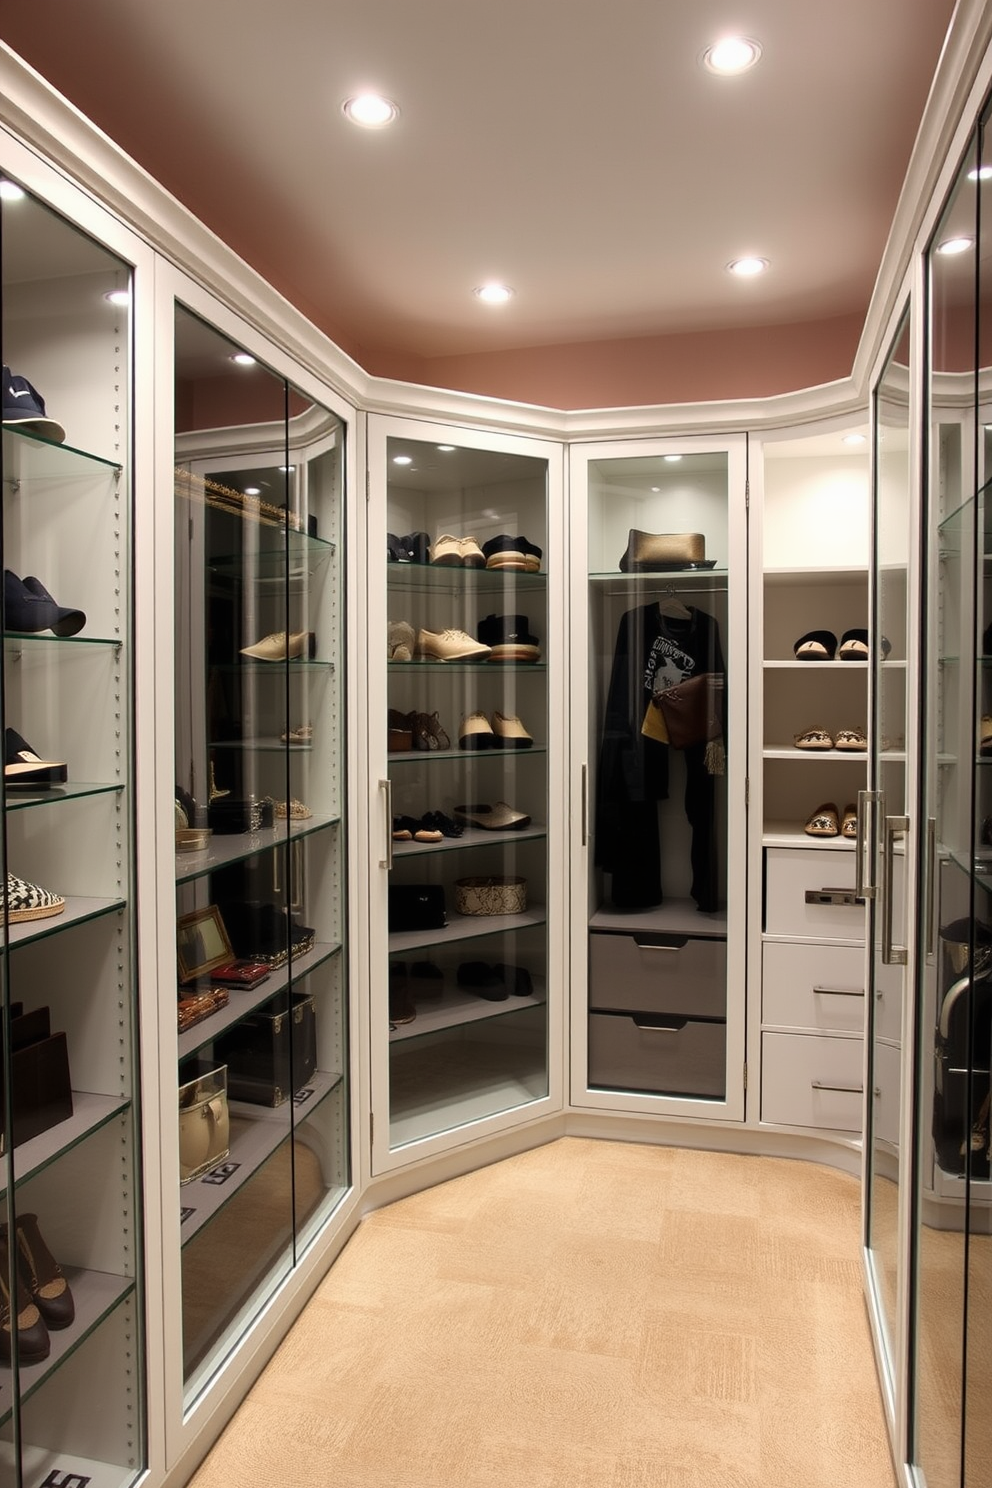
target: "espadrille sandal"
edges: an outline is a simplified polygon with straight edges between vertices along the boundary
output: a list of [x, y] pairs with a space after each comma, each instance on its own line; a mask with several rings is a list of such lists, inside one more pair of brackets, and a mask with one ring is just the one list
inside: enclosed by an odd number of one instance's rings
[[866, 750], [868, 741], [865, 731], [860, 728], [840, 729], [835, 736], [835, 746], [838, 750], [854, 752], [862, 752]]
[[6, 882], [6, 909], [8, 922], [16, 923], [56, 916], [64, 911], [66, 899], [39, 886], [26, 881], [8, 872]]
[[816, 837], [836, 837], [839, 833], [838, 809], [834, 803], [824, 803], [816, 808], [807, 821], [804, 828], [805, 834]]
[[847, 839], [855, 839], [857, 835], [857, 811], [854, 804], [845, 806], [842, 817], [840, 835]]
[[824, 751], [832, 749], [834, 745], [833, 737], [824, 729], [820, 728], [810, 728], [793, 738], [796, 748], [813, 751]]

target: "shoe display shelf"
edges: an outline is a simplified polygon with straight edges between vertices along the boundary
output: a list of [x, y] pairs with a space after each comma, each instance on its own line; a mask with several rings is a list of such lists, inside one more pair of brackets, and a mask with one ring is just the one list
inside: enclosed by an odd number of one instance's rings
[[[390, 820], [438, 815], [444, 829], [438, 841], [392, 841], [388, 852], [390, 889], [424, 884], [443, 893], [446, 920], [441, 928], [390, 929], [387, 944], [390, 987], [388, 1037], [389, 1147], [394, 1149], [525, 1106], [548, 1095], [547, 975], [548, 581], [546, 565], [547, 460], [456, 445], [442, 451], [417, 441], [390, 437], [387, 442], [387, 525], [402, 540], [384, 554], [388, 629], [386, 688], [391, 728], [410, 715], [427, 715], [429, 728], [413, 729], [412, 748], [387, 750]], [[468, 878], [525, 880], [525, 907], [516, 913], [460, 913], [459, 882]], [[521, 827], [496, 831], [458, 820], [459, 809], [502, 804], [524, 817]], [[497, 965], [520, 968], [530, 989], [525, 996], [488, 984]], [[526, 534], [527, 553], [491, 553], [498, 535]], [[411, 455], [413, 470], [397, 467], [395, 455]], [[493, 562], [514, 566], [485, 567], [487, 542]], [[396, 561], [395, 553], [413, 554], [413, 561]]]
[[[217, 914], [230, 942], [230, 960], [264, 966], [265, 980], [241, 985], [206, 967], [185, 991], [224, 987], [226, 1003], [177, 1034], [177, 1084], [181, 1091], [203, 1076], [226, 1092], [213, 1146], [176, 1193], [181, 1256], [184, 1393], [191, 1400], [291, 1272], [296, 1260], [339, 1204], [349, 1185], [343, 646], [343, 449], [341, 422], [259, 366], [249, 400], [253, 422], [176, 434], [176, 798], [194, 834], [178, 831], [175, 864], [177, 925]], [[197, 358], [208, 343], [217, 362], [229, 361], [233, 344], [183, 310], [176, 309], [177, 388], [195, 387]], [[185, 1161], [183, 1116], [180, 1112], [180, 1159]]]

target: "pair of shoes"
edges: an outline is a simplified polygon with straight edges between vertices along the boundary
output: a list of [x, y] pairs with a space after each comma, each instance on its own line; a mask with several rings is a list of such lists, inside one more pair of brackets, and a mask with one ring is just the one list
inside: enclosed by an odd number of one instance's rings
[[793, 737], [796, 748], [812, 751], [825, 751], [833, 749], [850, 752], [864, 752], [867, 748], [867, 736], [863, 728], [841, 729], [833, 736], [823, 728], [811, 728]]
[[529, 632], [529, 618], [524, 615], [497, 616], [492, 614], [479, 622], [477, 629], [478, 640], [490, 648], [489, 660], [493, 662], [537, 662], [540, 658], [538, 638]]
[[413, 626], [405, 621], [389, 621], [387, 627], [387, 660], [401, 662], [412, 662], [415, 646], [415, 632]]
[[0, 1359], [7, 1363], [12, 1363], [15, 1333], [19, 1361], [23, 1364], [39, 1362], [47, 1357], [50, 1351], [49, 1332], [69, 1327], [75, 1318], [73, 1296], [61, 1268], [51, 1255], [39, 1229], [37, 1215], [30, 1213], [18, 1216], [15, 1227], [15, 1265], [16, 1297], [12, 1299], [8, 1284], [10, 1260], [10, 1233], [7, 1224], [0, 1224]]
[[533, 991], [530, 973], [524, 968], [502, 963], [491, 964], [480, 961], [461, 962], [457, 970], [456, 978], [458, 986], [473, 992], [489, 1001], [506, 1001], [511, 993], [516, 996], [531, 996]]
[[387, 712], [387, 748], [389, 752], [408, 752], [412, 750], [429, 751], [446, 750], [450, 748], [450, 739], [441, 725], [437, 711], [431, 714], [414, 711], [405, 714], [390, 708]]
[[271, 633], [252, 645], [241, 649], [240, 654], [267, 662], [278, 662], [307, 657], [312, 660], [316, 655], [316, 638], [313, 632], [304, 631], [293, 633], [282, 632]]
[[479, 569], [486, 567], [486, 558], [476, 538], [471, 536], [465, 537], [458, 537], [448, 534], [438, 536], [431, 549], [430, 560], [433, 565], [448, 567], [464, 567]]
[[527, 537], [502, 534], [483, 543], [482, 550], [486, 560], [486, 569], [539, 572], [543, 554], [541, 549], [528, 541]]
[[522, 830], [530, 824], [531, 820], [530, 816], [514, 809], [505, 802], [500, 801], [492, 805], [481, 803], [468, 803], [454, 807], [454, 818], [464, 824], [494, 831]]
[[459, 747], [464, 750], [481, 750], [493, 748], [514, 749], [532, 748], [533, 740], [518, 717], [504, 715], [496, 710], [490, 720], [483, 712], [474, 712], [465, 716], [460, 723], [458, 737]]
[[392, 837], [394, 841], [415, 841], [427, 844], [439, 843], [444, 837], [457, 838], [462, 836], [464, 828], [442, 812], [432, 811], [426, 813], [419, 819], [404, 815], [394, 817], [392, 821]]
[[464, 631], [456, 629], [447, 629], [437, 634], [421, 629], [417, 636], [417, 652], [423, 659], [447, 662], [454, 661], [468, 661], [479, 662], [489, 660], [491, 647], [476, 642]]
[[839, 835], [849, 839], [855, 838], [857, 834], [857, 813], [854, 804], [845, 806], [842, 817], [834, 803], [824, 803], [816, 808], [806, 822], [804, 830], [807, 835], [818, 837], [835, 837]]
[[426, 532], [416, 532], [398, 537], [387, 533], [387, 559], [392, 562], [425, 564], [429, 562], [430, 537]]
[[304, 746], [312, 743], [313, 735], [313, 725], [309, 722], [304, 725], [289, 729], [280, 735], [281, 742], [296, 746]]
[[23, 581], [9, 570], [4, 570], [4, 627], [7, 631], [35, 634], [48, 630], [61, 637], [70, 637], [81, 631], [86, 622], [85, 613], [78, 609], [60, 606], [35, 576], [27, 576]]
[[[839, 644], [835, 634], [827, 630], [813, 630], [800, 637], [794, 644], [794, 656], [801, 661], [828, 661], [836, 658], [843, 661], [867, 661], [869, 657], [869, 638], [867, 629], [851, 629], [844, 633]], [[891, 650], [891, 643], [883, 636], [880, 642], [883, 659]]]
[[42, 759], [14, 729], [7, 728], [5, 734], [5, 782], [8, 789], [46, 789], [65, 783], [67, 779], [67, 765], [63, 762]]
[[56, 916], [64, 911], [66, 901], [63, 897], [22, 879], [9, 872], [6, 876], [6, 887], [4, 908], [6, 921], [10, 923], [18, 923]]

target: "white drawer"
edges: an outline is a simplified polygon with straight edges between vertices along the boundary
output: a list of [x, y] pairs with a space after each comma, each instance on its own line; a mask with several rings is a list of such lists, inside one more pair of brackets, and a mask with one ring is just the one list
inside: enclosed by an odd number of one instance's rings
[[764, 1033], [762, 1037], [761, 1120], [772, 1124], [826, 1129], [860, 1134], [862, 1125], [863, 1043], [861, 1039], [827, 1035], [775, 1033]]
[[865, 1010], [864, 950], [858, 946], [819, 945], [802, 942], [765, 942], [763, 949], [762, 992], [762, 1020], [764, 1024], [838, 1032], [863, 1033]]
[[865, 943], [865, 905], [851, 902], [830, 902], [830, 891], [834, 890], [839, 901], [845, 894], [852, 902], [855, 877], [855, 854], [846, 849], [816, 849], [766, 848], [765, 854], [765, 934]]

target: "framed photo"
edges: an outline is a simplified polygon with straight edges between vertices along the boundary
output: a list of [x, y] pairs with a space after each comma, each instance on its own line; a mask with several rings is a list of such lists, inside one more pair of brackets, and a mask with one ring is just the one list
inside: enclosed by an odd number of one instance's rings
[[218, 907], [211, 906], [180, 917], [177, 922], [177, 950], [179, 983], [191, 982], [210, 973], [213, 969], [234, 960], [234, 953]]

